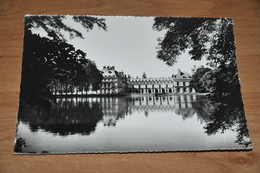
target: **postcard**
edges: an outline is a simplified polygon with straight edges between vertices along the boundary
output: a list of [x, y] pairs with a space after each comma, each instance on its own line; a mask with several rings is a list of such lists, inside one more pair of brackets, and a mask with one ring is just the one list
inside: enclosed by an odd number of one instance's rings
[[229, 150], [252, 150], [252, 144], [249, 135], [238, 73], [234, 31], [234, 21], [230, 18], [159, 17], [109, 16], [38, 15], [26, 15], [24, 19], [24, 35], [19, 107], [14, 148], [14, 154], [59, 154], [82, 153], [118, 153], [141, 152], [171, 152]]

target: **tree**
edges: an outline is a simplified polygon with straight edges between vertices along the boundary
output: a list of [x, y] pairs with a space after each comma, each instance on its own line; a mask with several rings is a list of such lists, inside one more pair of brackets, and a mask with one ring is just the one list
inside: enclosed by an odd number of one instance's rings
[[245, 117], [244, 106], [241, 93], [238, 77], [238, 73], [233, 74], [234, 69], [229, 69], [221, 66], [212, 73], [213, 79], [211, 83], [212, 87], [212, 90], [208, 96], [209, 99], [214, 108], [210, 114], [209, 118], [210, 120], [204, 128], [206, 133], [209, 135], [213, 135], [219, 132], [224, 133], [227, 129], [231, 129], [237, 132], [237, 139], [235, 142], [239, 144], [243, 147], [248, 147], [251, 143], [249, 136], [249, 132], [246, 124], [247, 122]]
[[[49, 100], [52, 98], [51, 87], [55, 87], [59, 84], [66, 84], [66, 90], [71, 89], [71, 86], [76, 85], [76, 86], [93, 84], [97, 89], [99, 81], [101, 83], [102, 77], [101, 72], [97, 69], [95, 63], [86, 58], [86, 53], [80, 50], [76, 50], [73, 46], [65, 42], [66, 40], [64, 34], [66, 31], [70, 36], [70, 38], [77, 37], [83, 38], [82, 34], [78, 31], [67, 25], [63, 21], [67, 16], [47, 16], [26, 16], [25, 21], [24, 42], [22, 78], [21, 85], [21, 91], [20, 98], [27, 103], [31, 104], [38, 103], [38, 105], [48, 104]], [[95, 24], [102, 29], [107, 29], [103, 19], [93, 17], [73, 16], [72, 18], [75, 22], [79, 22], [88, 32]], [[48, 38], [32, 33], [32, 28], [41, 28], [48, 34]]]
[[157, 54], [157, 58], [162, 60], [166, 62], [166, 64], [171, 66], [175, 64], [179, 55], [188, 49], [192, 60], [201, 60], [204, 56], [209, 61], [209, 65], [215, 67], [221, 64], [232, 63], [236, 58], [234, 55], [235, 51], [233, 29], [233, 22], [231, 18], [182, 18], [160, 17], [156, 17], [153, 27], [154, 30], [159, 31], [166, 30], [165, 38], [159, 38], [158, 40], [159, 42]]
[[208, 64], [214, 69], [204, 74], [200, 80], [205, 81], [200, 84], [209, 87], [210, 92], [208, 95], [209, 100], [214, 107], [210, 114], [209, 121], [205, 126], [206, 132], [208, 135], [214, 134], [219, 131], [223, 133], [226, 129], [230, 129], [235, 126], [235, 121], [239, 118], [237, 132], [239, 133], [237, 142], [248, 146], [251, 142], [244, 142], [240, 140], [249, 137], [248, 130], [244, 124], [246, 120], [244, 110], [238, 75], [236, 60], [234, 36], [233, 31], [233, 22], [231, 18], [182, 18], [160, 17], [155, 17], [154, 22], [153, 29], [157, 31], [167, 30], [164, 38], [158, 38], [159, 43], [158, 44], [157, 58], [163, 61], [170, 66], [174, 65], [181, 54], [187, 50], [188, 50], [192, 60], [200, 60], [205, 57], [208, 62]]
[[[64, 32], [69, 34], [70, 39], [74, 38], [75, 37], [84, 38], [81, 32], [80, 32], [74, 28], [65, 24], [63, 20], [70, 16], [58, 15], [26, 15], [25, 18], [25, 30], [32, 30], [32, 28], [41, 28], [46, 32], [49, 37], [54, 39], [57, 40], [66, 41], [66, 39], [63, 34]], [[105, 19], [101, 18], [94, 17], [88, 16], [71, 16], [71, 17], [73, 21], [81, 24], [86, 30], [87, 31], [89, 31], [93, 29], [94, 25], [96, 25], [100, 28], [106, 30], [107, 27], [105, 23]]]
[[198, 68], [194, 74], [193, 73], [192, 78], [190, 83], [190, 87], [194, 88], [196, 91], [197, 92], [201, 93], [205, 92], [209, 92], [209, 90], [205, 84], [203, 83], [207, 82], [208, 79], [205, 77], [203, 76], [208, 72], [212, 70], [209, 68]]
[[81, 84], [86, 85], [87, 82], [87, 87], [91, 84], [93, 88], [91, 89], [95, 91], [99, 89], [100, 89], [100, 85], [103, 79], [103, 77], [102, 72], [97, 69], [96, 64], [92, 61], [88, 60], [88, 63], [83, 64], [84, 67], [82, 68], [85, 70], [86, 74], [84, 75], [80, 75], [81, 77], [81, 81], [80, 79]]

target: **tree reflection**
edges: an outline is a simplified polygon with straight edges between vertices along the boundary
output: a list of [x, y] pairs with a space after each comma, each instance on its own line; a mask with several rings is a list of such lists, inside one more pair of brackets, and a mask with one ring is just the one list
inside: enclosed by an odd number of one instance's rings
[[[248, 147], [251, 143], [248, 139], [248, 131], [245, 118], [242, 107], [237, 106], [242, 103], [240, 102], [229, 104], [230, 99], [226, 98], [223, 100], [219, 98], [219, 102], [211, 100], [211, 105], [205, 96], [188, 95], [182, 96], [169, 96], [174, 98], [167, 100], [172, 100], [172, 102], [165, 101], [162, 105], [160, 101], [156, 102], [156, 97], [150, 100], [152, 104], [144, 99], [141, 103], [139, 99], [137, 106], [135, 103], [135, 99], [127, 97], [105, 97], [87, 98], [83, 97], [63, 98], [57, 99], [55, 105], [54, 103], [48, 111], [29, 105], [20, 105], [19, 120], [28, 124], [31, 132], [37, 133], [39, 130], [43, 130], [54, 135], [65, 136], [76, 134], [85, 135], [89, 135], [95, 132], [98, 124], [102, 122], [105, 127], [115, 127], [118, 121], [124, 119], [128, 115], [143, 112], [146, 117], [149, 118], [149, 112], [174, 112], [182, 116], [183, 120], [197, 115], [198, 120], [206, 123], [205, 127], [207, 135], [213, 135], [217, 133], [223, 133], [227, 130], [236, 130], [237, 138], [235, 142], [244, 147]], [[21, 151], [22, 147], [27, 147], [25, 141], [18, 138], [15, 151]], [[221, 103], [220, 101], [226, 101]]]
[[20, 105], [19, 116], [18, 115], [19, 121], [28, 122], [31, 132], [36, 132], [41, 129], [47, 132], [59, 135], [64, 136], [75, 134], [88, 135], [92, 133], [96, 130], [97, 123], [102, 121], [105, 126], [115, 126], [118, 119], [123, 119], [128, 113], [128, 106], [125, 97], [106, 97], [104, 98], [100, 97], [96, 98], [88, 97], [75, 97], [69, 98], [65, 97], [56, 99], [56, 103], [53, 103], [49, 110], [42, 109], [38, 107], [25, 104]]
[[29, 122], [30, 129], [32, 132], [36, 132], [40, 129], [44, 129], [45, 131], [63, 136], [65, 136], [78, 133], [76, 134], [88, 135], [95, 131], [96, 126], [98, 122], [102, 119], [103, 113], [100, 107], [100, 104], [96, 102], [92, 102], [91, 105], [87, 101], [77, 100], [77, 98], [64, 98], [57, 101], [57, 104], [53, 104], [48, 113], [47, 112], [39, 108], [26, 105], [22, 105], [19, 114], [19, 120], [25, 122]]
[[209, 120], [209, 114], [210, 112], [213, 108], [211, 104], [209, 102], [205, 96], [201, 97], [203, 96], [198, 97], [198, 95], [196, 98], [196, 102], [193, 102], [191, 103], [193, 108], [197, 114], [204, 122], [208, 122]]

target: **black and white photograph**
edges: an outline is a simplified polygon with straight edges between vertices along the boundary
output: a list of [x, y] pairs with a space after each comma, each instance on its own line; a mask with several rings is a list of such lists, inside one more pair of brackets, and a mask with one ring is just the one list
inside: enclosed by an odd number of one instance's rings
[[14, 147], [14, 154], [57, 154], [92, 153], [166, 152], [252, 150], [242, 96], [237, 61], [234, 30], [234, 23], [231, 18], [171, 17], [99, 16], [48, 15], [25, 15], [24, 20], [24, 31], [19, 108], [17, 117], [16, 136]]

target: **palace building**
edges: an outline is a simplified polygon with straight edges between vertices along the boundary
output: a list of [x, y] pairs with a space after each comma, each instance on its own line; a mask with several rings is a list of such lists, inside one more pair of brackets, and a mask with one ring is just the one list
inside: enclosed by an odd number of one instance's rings
[[[114, 66], [104, 66], [102, 71], [103, 79], [100, 85], [100, 89], [94, 92], [91, 85], [88, 87], [74, 87], [69, 90], [67, 86], [58, 86], [53, 87], [52, 91], [53, 95], [111, 95], [140, 94], [167, 94], [173, 93], [171, 94], [184, 93], [195, 93], [195, 89], [190, 87], [191, 75], [185, 72], [184, 74], [180, 69], [177, 74], [170, 77], [148, 78], [134, 78], [129, 76], [131, 75], [126, 76], [123, 72], [116, 71]], [[194, 71], [192, 68], [192, 72]]]
[[100, 88], [101, 89], [97, 92], [100, 94], [119, 94], [126, 93], [127, 83], [126, 77], [123, 72], [120, 72], [116, 71], [114, 66], [110, 67], [111, 66], [104, 66], [103, 69], [103, 79]]
[[105, 95], [110, 94], [127, 94], [131, 93], [142, 94], [153, 94], [176, 93], [194, 93], [195, 91], [194, 89], [189, 86], [190, 85], [191, 77], [188, 73], [184, 73], [179, 70], [178, 69], [178, 74], [171, 76], [173, 77], [147, 78], [135, 78], [129, 77], [131, 76], [126, 77], [123, 72], [118, 72], [116, 71], [114, 66], [110, 67], [111, 66], [104, 66], [103, 69], [103, 78], [100, 90], [96, 92], [99, 94]]

